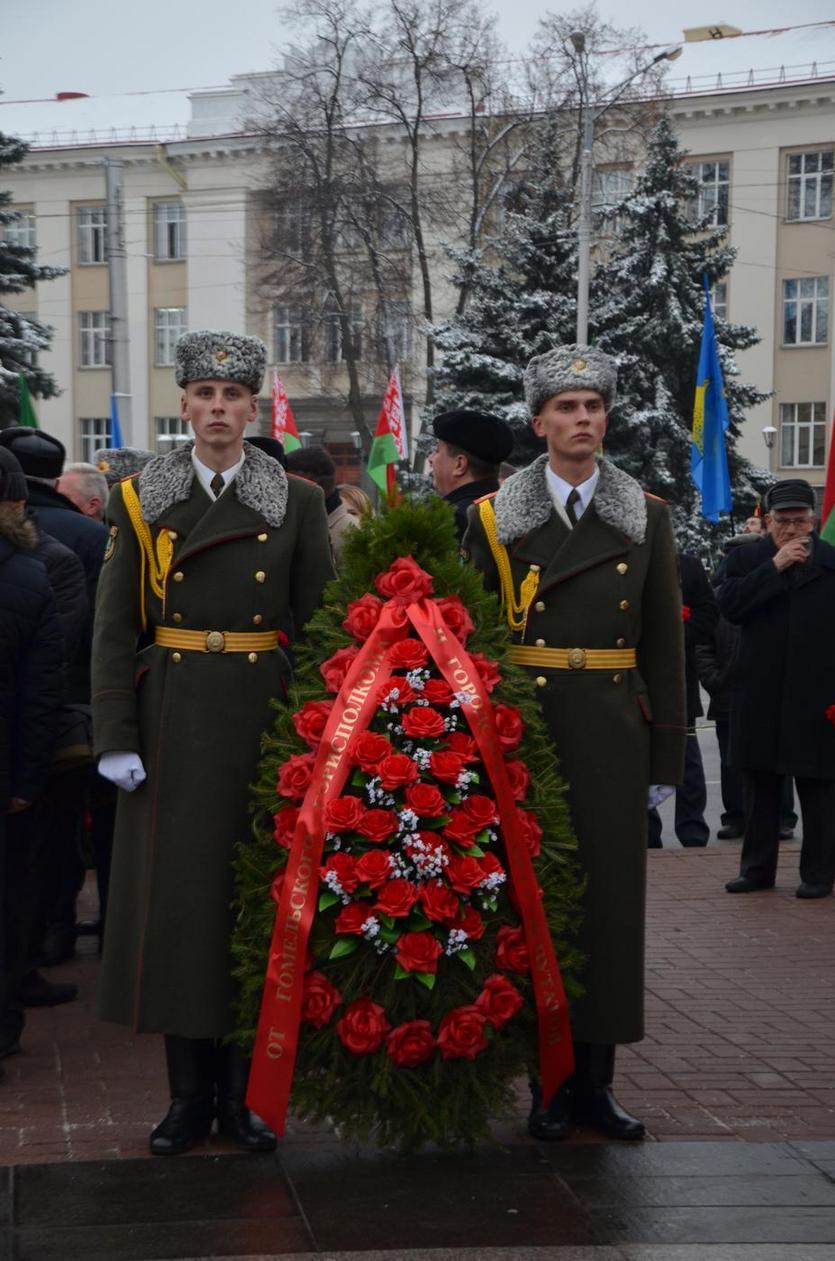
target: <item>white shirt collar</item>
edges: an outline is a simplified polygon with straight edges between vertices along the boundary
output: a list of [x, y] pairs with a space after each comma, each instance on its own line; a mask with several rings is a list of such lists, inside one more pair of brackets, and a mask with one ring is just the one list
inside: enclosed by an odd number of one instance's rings
[[[191, 457], [194, 469], [201, 485], [211, 499], [215, 498], [214, 494], [211, 489], [211, 484], [216, 472], [205, 465], [196, 455], [192, 448]], [[244, 463], [244, 454], [242, 450], [241, 456], [235, 464], [221, 473], [224, 481], [224, 491]]]
[[566, 525], [571, 526], [565, 507], [566, 502], [571, 491], [577, 489], [579, 500], [574, 506], [575, 515], [578, 521], [588, 507], [593, 497], [600, 474], [599, 465], [595, 465], [594, 472], [586, 480], [575, 487], [560, 477], [547, 462], [545, 466], [546, 476], [546, 482], [557, 513]]

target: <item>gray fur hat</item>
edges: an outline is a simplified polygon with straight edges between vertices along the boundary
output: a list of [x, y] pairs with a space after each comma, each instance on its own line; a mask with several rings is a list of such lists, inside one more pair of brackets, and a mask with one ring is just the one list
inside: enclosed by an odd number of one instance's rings
[[606, 412], [610, 411], [616, 397], [617, 377], [617, 366], [613, 357], [586, 345], [573, 344], [558, 347], [530, 360], [524, 373], [524, 387], [526, 403], [532, 416], [536, 416], [548, 399], [563, 391], [588, 389], [600, 393], [604, 401]]
[[141, 471], [150, 460], [154, 458], [154, 452], [130, 447], [121, 448], [103, 448], [95, 451], [92, 462], [99, 472], [103, 473], [110, 488], [120, 481]]
[[248, 387], [256, 394], [260, 391], [266, 366], [266, 347], [259, 338], [217, 330], [203, 330], [187, 333], [180, 337], [176, 345], [175, 368], [176, 382], [181, 388], [191, 382], [205, 380], [229, 380]]

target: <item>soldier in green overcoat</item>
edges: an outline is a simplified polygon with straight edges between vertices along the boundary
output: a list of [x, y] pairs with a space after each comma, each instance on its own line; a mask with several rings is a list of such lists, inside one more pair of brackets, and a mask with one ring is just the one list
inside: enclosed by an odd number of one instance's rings
[[232, 848], [250, 834], [249, 789], [255, 777], [263, 731], [271, 725], [271, 702], [284, 699], [291, 667], [280, 645], [303, 629], [333, 572], [324, 500], [318, 487], [286, 475], [279, 463], [242, 439], [247, 423], [255, 419], [266, 354], [260, 340], [221, 332], [188, 333], [177, 345], [177, 382], [184, 390], [180, 412], [194, 430], [194, 442], [154, 461], [112, 490], [109, 506], [110, 534], [98, 595], [93, 652], [94, 742], [101, 773], [120, 787], [99, 1000], [101, 1017], [164, 1035], [172, 1101], [168, 1115], [150, 1138], [154, 1154], [179, 1153], [207, 1135], [214, 1120], [247, 1150], [270, 1150], [276, 1139], [244, 1106], [248, 1064], [238, 1049], [220, 1043], [234, 1029], [229, 947], [233, 918]]
[[681, 603], [670, 517], [665, 503], [646, 495], [636, 481], [598, 454], [616, 390], [616, 366], [608, 356], [584, 346], [565, 346], [531, 360], [524, 383], [534, 431], [547, 442], [547, 452], [504, 483], [496, 495], [471, 507], [464, 547], [490, 587], [500, 593], [516, 642], [511, 655], [531, 671], [566, 780], [581, 864], [587, 880], [580, 944], [586, 955], [585, 994], [571, 1007], [576, 1073], [546, 1108], [535, 1091], [529, 1127], [535, 1138], [562, 1138], [578, 1120], [618, 1138], [642, 1138], [644, 1125], [619, 1107], [611, 1092], [615, 1045], [643, 1038], [644, 938], [648, 787], [680, 782], [686, 733]]

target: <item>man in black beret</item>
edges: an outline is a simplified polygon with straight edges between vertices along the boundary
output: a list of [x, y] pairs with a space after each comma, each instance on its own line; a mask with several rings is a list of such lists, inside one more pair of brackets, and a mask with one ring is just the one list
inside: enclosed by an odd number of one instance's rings
[[438, 414], [432, 423], [437, 444], [429, 460], [435, 491], [450, 503], [454, 510], [456, 527], [460, 542], [467, 527], [467, 509], [478, 499], [499, 489], [499, 467], [510, 455], [513, 445], [512, 431], [506, 422], [490, 414], [460, 409]]
[[812, 487], [801, 478], [777, 482], [768, 493], [765, 519], [767, 535], [729, 554], [718, 602], [725, 618], [741, 627], [739, 667], [731, 716], [729, 762], [742, 770], [745, 824], [739, 877], [725, 884], [728, 893], [741, 893], [774, 888], [779, 850], [780, 807], [784, 776], [794, 777], [801, 806], [803, 829], [798, 897], [808, 899], [831, 895], [835, 878], [835, 642], [831, 633], [835, 612], [835, 549], [814, 533], [816, 501]]

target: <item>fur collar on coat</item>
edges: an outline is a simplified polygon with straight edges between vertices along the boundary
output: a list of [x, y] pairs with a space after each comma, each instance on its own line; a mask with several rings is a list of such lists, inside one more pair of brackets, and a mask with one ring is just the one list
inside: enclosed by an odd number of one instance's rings
[[[542, 454], [531, 464], [506, 480], [493, 500], [499, 541], [507, 545], [545, 524], [551, 516], [553, 505], [546, 478], [547, 454]], [[632, 543], [643, 543], [646, 533], [647, 511], [645, 495], [638, 482], [605, 458], [598, 460], [600, 475], [592, 502], [598, 518], [627, 536]]]
[[[288, 491], [287, 474], [279, 463], [259, 449], [243, 441], [244, 462], [232, 483], [232, 491], [240, 502], [262, 516], [267, 524], [275, 528], [280, 527], [286, 514]], [[191, 495], [195, 474], [191, 456], [194, 443], [189, 441], [173, 452], [151, 460], [138, 476], [137, 484], [143, 519], [151, 523], [158, 521], [172, 505], [187, 500]]]

